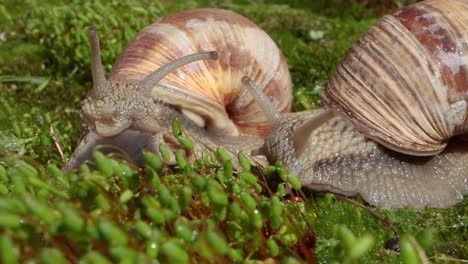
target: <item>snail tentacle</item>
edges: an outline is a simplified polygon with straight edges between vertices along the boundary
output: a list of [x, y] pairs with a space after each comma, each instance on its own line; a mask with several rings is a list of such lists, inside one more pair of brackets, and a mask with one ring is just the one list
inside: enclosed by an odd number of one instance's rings
[[86, 32], [90, 42], [91, 50], [91, 66], [93, 83], [93, 87], [91, 95], [97, 99], [104, 97], [107, 93], [107, 81], [105, 76], [103, 67], [101, 59], [99, 39], [96, 30], [90, 27]]
[[243, 84], [249, 91], [253, 96], [256, 101], [261, 107], [267, 116], [269, 122], [271, 127], [278, 123], [279, 119], [281, 118], [281, 114], [280, 113], [270, 100], [261, 90], [255, 82], [247, 76], [243, 76], [241, 80]]

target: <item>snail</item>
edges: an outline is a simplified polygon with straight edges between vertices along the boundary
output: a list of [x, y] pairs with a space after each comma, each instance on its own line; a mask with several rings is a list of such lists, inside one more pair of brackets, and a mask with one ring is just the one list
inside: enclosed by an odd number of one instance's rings
[[99, 145], [109, 146], [103, 152], [122, 151], [140, 165], [142, 160], [141, 150], [145, 149], [158, 153], [158, 147], [161, 142], [173, 148], [182, 148], [172, 135], [171, 123], [174, 118], [178, 119], [185, 135], [196, 143], [192, 154], [198, 154], [205, 148], [223, 147], [233, 153], [255, 149], [261, 145], [270, 128], [262, 109], [241, 83], [241, 77], [245, 75], [251, 76], [266, 95], [281, 112], [288, 112], [291, 107], [291, 94], [292, 84], [288, 66], [280, 50], [267, 34], [247, 18], [227, 10], [205, 8], [180, 12], [164, 17], [140, 31], [118, 57], [107, 81], [101, 63], [99, 42], [96, 31], [91, 29], [87, 31], [91, 44], [91, 59], [93, 86], [84, 101], [81, 113], [85, 133], [64, 170], [69, 172], [91, 157], [93, 149]]
[[[270, 162], [282, 161], [292, 175], [296, 175], [304, 186], [312, 190], [333, 192], [349, 196], [359, 195], [369, 203], [377, 206], [422, 208], [427, 207], [443, 208], [454, 204], [468, 194], [468, 144], [466, 140], [468, 132], [468, 0], [427, 0], [403, 8], [382, 18], [356, 42], [337, 67], [335, 72], [322, 91], [324, 108], [297, 113], [282, 114], [259, 92], [256, 96], [271, 120], [272, 130], [264, 144], [257, 152], [266, 156]], [[255, 82], [246, 77], [242, 81], [255, 92]]]

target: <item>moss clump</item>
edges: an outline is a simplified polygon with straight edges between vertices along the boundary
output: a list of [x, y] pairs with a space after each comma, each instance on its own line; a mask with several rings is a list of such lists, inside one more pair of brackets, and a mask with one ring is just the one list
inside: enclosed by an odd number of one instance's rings
[[146, 167], [141, 170], [126, 162], [114, 160], [96, 151], [93, 156], [96, 170], [91, 170], [84, 164], [77, 173], [64, 174], [52, 163], [46, 167], [22, 160], [17, 156], [6, 156], [0, 166], [1, 190], [0, 203], [1, 213], [0, 228], [6, 250], [0, 251], [3, 261], [14, 260], [24, 262], [51, 253], [56, 257], [43, 260], [47, 263], [54, 263], [58, 260], [86, 260], [91, 256], [116, 261], [175, 263], [200, 262], [214, 261], [218, 262], [252, 260], [262, 260], [271, 257], [302, 259], [313, 259], [311, 247], [315, 238], [311, 228], [312, 210], [306, 210], [307, 205], [304, 200], [289, 201], [284, 191], [284, 182], [275, 193], [266, 184], [264, 178], [258, 183], [250, 170], [251, 166], [237, 173], [233, 173], [231, 161], [227, 159], [220, 163], [208, 152], [193, 164], [182, 162], [175, 166], [168, 166], [152, 153], [145, 153]]

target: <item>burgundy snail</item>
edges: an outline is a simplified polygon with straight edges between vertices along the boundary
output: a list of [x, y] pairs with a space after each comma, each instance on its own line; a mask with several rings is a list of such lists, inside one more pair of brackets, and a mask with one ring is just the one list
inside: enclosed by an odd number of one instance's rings
[[[322, 91], [322, 98], [325, 106], [321, 109], [282, 115], [263, 98], [265, 112], [269, 113], [273, 128], [265, 143], [258, 152], [266, 156], [271, 163], [279, 159], [287, 166], [291, 174], [296, 175], [305, 187], [320, 191], [329, 191], [345, 195], [361, 195], [368, 203], [379, 206], [424, 208], [429, 207], [447, 207], [462, 199], [468, 192], [468, 144], [465, 140], [468, 133], [468, 0], [427, 0], [405, 7], [392, 14], [383, 17], [354, 44]], [[255, 84], [245, 77], [244, 81], [254, 88]]]
[[261, 146], [270, 128], [264, 112], [241, 82], [242, 76], [251, 76], [263, 92], [281, 112], [288, 112], [291, 107], [291, 95], [292, 83], [287, 64], [280, 50], [268, 35], [248, 19], [231, 11], [205, 8], [180, 12], [164, 17], [140, 31], [118, 57], [107, 81], [101, 64], [99, 41], [95, 30], [88, 30], [91, 46], [91, 57], [93, 86], [84, 101], [81, 113], [85, 130], [78, 146], [65, 169], [67, 171], [77, 167], [84, 161], [90, 160], [93, 149], [98, 145], [115, 147], [100, 149], [112, 152], [116, 149], [124, 152], [136, 162], [141, 164], [141, 149], [157, 152], [159, 144], [163, 143], [173, 149], [182, 148], [172, 135], [171, 124], [174, 117], [178, 119], [185, 134], [196, 143], [191, 158], [206, 148], [215, 149], [219, 145], [233, 153], [240, 151], [248, 152]]

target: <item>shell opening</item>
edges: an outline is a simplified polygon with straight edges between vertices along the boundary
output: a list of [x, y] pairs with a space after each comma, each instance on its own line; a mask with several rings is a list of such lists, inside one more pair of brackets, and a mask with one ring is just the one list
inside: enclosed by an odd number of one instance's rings
[[256, 101], [261, 107], [267, 116], [269, 122], [271, 126], [274, 126], [279, 120], [281, 116], [280, 113], [269, 99], [261, 90], [253, 80], [246, 76], [244, 76], [241, 80], [243, 84], [249, 91], [253, 96]]
[[103, 97], [106, 95], [107, 91], [106, 92], [107, 81], [105, 77], [104, 71], [101, 59], [99, 39], [96, 30], [92, 28], [88, 28], [86, 32], [90, 42], [91, 52], [91, 67], [93, 83], [93, 88], [91, 92], [91, 96], [98, 99]]
[[151, 92], [154, 87], [162, 78], [176, 69], [190, 63], [201, 60], [207, 60], [209, 59], [214, 60], [218, 60], [218, 53], [215, 51], [211, 51], [205, 52], [196, 53], [184, 56], [168, 63], [160, 67], [154, 71], [142, 80], [138, 85], [138, 90], [147, 95], [150, 96]]

